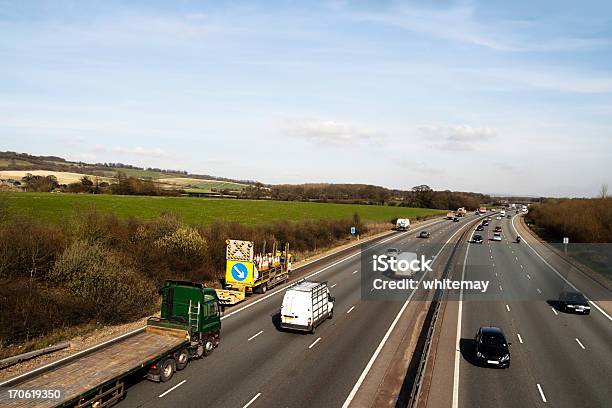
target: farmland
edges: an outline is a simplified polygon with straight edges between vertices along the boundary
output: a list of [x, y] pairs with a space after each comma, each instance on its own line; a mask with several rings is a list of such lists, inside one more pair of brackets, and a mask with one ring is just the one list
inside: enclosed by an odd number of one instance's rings
[[295, 221], [324, 219], [328, 220], [349, 219], [357, 212], [363, 221], [387, 221], [399, 217], [413, 218], [446, 212], [441, 210], [387, 206], [380, 206], [322, 203], [225, 199], [210, 199], [183, 197], [157, 197], [48, 193], [3, 193], [9, 212], [14, 215], [28, 215], [49, 223], [60, 223], [77, 211], [94, 207], [102, 213], [112, 213], [121, 218], [134, 217], [146, 220], [154, 219], [164, 212], [177, 213], [187, 224], [208, 224], [218, 221], [232, 221], [248, 224], [264, 224], [281, 220]]

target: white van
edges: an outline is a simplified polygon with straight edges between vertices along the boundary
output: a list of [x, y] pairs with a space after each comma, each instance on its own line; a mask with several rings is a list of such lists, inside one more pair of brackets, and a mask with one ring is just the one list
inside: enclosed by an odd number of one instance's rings
[[283, 299], [280, 314], [281, 318], [280, 325], [281, 328], [307, 331], [314, 334], [316, 327], [326, 319], [333, 317], [333, 307], [334, 297], [331, 296], [326, 282], [302, 281], [287, 289]]

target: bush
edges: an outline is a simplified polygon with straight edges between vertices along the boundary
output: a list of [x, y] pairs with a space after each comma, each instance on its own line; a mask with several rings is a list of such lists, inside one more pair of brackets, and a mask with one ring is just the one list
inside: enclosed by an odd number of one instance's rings
[[145, 279], [127, 263], [124, 256], [103, 246], [97, 242], [76, 241], [67, 248], [58, 260], [49, 274], [49, 280], [66, 288], [78, 299], [91, 303], [95, 309], [95, 316], [105, 322], [110, 323], [119, 323], [134, 317], [139, 317], [150, 311], [155, 295], [155, 289], [152, 283]]

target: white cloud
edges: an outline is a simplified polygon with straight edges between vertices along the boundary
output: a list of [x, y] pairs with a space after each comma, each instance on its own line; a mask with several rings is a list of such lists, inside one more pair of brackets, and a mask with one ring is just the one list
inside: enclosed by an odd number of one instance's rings
[[329, 120], [313, 120], [290, 123], [285, 132], [291, 136], [301, 138], [316, 144], [339, 145], [344, 145], [362, 142], [379, 143], [383, 137], [379, 133], [347, 123]]
[[419, 130], [428, 141], [432, 143], [432, 147], [441, 150], [448, 150], [461, 151], [474, 149], [474, 144], [492, 139], [497, 135], [496, 129], [486, 127], [475, 127], [464, 125], [445, 127], [437, 126], [428, 126], [420, 127]]
[[166, 158], [171, 156], [167, 152], [162, 149], [157, 147], [151, 148], [147, 148], [139, 146], [131, 148], [121, 146], [117, 146], [110, 148], [101, 145], [97, 145], [91, 150], [95, 153], [109, 153], [128, 155], [132, 155], [144, 157], [157, 158]]

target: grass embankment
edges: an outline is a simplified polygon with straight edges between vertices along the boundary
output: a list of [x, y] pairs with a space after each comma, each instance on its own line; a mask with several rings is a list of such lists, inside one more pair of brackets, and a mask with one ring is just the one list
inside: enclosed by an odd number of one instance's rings
[[563, 237], [569, 237], [568, 254], [580, 262], [612, 280], [612, 198], [595, 198], [593, 199], [549, 199], [538, 205], [531, 206], [525, 220], [540, 237], [563, 251], [562, 241]]
[[416, 218], [446, 213], [442, 210], [386, 206], [298, 202], [224, 199], [209, 199], [185, 197], [158, 197], [49, 193], [5, 193], [8, 210], [15, 215], [29, 215], [48, 223], [62, 223], [76, 210], [84, 210], [94, 206], [100, 213], [111, 214], [124, 219], [131, 216], [144, 220], [153, 220], [163, 213], [168, 212], [179, 214], [184, 222], [191, 225], [212, 223], [222, 221], [237, 222], [250, 225], [262, 225], [277, 221], [334, 220], [349, 219], [357, 212], [363, 222], [385, 222], [395, 218]]

